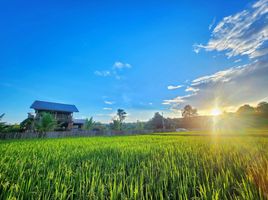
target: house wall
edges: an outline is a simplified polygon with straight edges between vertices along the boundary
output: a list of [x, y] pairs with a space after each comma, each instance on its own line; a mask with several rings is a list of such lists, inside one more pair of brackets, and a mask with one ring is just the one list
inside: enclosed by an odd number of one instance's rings
[[40, 115], [45, 112], [48, 113], [52, 114], [58, 122], [59, 123], [63, 123], [63, 125], [61, 126], [63, 126], [69, 130], [71, 129], [73, 124], [72, 113], [68, 112], [53, 111], [41, 110], [35, 110], [36, 115], [35, 119], [39, 119]]

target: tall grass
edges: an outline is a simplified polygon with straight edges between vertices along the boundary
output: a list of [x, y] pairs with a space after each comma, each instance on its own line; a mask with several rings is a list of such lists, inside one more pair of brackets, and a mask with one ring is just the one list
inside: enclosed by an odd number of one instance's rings
[[232, 199], [263, 199], [268, 198], [268, 138], [246, 137], [173, 136], [172, 136], [131, 136], [127, 137], [108, 137], [52, 139], [0, 142], [0, 199], [126, 199]]

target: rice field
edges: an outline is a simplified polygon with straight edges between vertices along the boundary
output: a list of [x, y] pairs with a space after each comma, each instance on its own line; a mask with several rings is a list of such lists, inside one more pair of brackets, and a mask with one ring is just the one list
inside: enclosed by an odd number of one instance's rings
[[0, 199], [136, 199], [221, 199], [268, 199], [268, 137], [233, 137], [170, 135], [158, 135], [76, 138], [0, 141]]

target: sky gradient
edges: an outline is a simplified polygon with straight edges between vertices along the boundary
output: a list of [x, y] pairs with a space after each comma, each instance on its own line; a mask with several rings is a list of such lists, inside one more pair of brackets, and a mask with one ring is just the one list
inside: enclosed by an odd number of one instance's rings
[[4, 120], [11, 123], [20, 122], [27, 117], [27, 112], [34, 112], [29, 108], [34, 100], [40, 100], [75, 104], [80, 112], [74, 115], [78, 119], [92, 116], [96, 121], [109, 122], [118, 108], [124, 108], [129, 115], [126, 121], [147, 120], [152, 117], [154, 112], [163, 112], [165, 116], [180, 117], [180, 109], [186, 104], [190, 104], [198, 109], [200, 114], [206, 114], [211, 109], [216, 106], [230, 111], [245, 103], [255, 103], [268, 99], [268, 0], [250, 1], [217, 0], [205, 1], [190, 0], [174, 1], [91, 1], [27, 1], [5, 0], [0, 2], [0, 45], [0, 67], [1, 71], [0, 88], [0, 113], [6, 113]]

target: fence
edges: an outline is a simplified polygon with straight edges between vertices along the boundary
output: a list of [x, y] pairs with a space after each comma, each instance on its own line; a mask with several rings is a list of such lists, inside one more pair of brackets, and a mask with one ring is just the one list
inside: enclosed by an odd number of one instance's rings
[[[150, 134], [156, 132], [161, 132], [163, 131], [145, 130], [133, 130], [115, 131], [109, 130], [97, 131], [77, 130], [74, 130], [70, 131], [64, 131], [54, 132], [56, 131], [43, 133], [32, 132], [28, 132], [8, 133], [0, 133], [0, 139], [18, 139], [37, 138], [53, 138], [72, 137], [81, 137], [100, 136], [108, 136], [125, 135], [129, 135], [146, 134]], [[165, 132], [170, 132], [175, 130], [165, 130]]]

